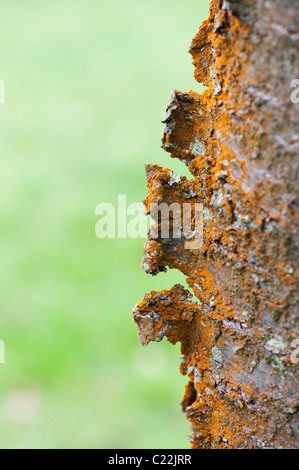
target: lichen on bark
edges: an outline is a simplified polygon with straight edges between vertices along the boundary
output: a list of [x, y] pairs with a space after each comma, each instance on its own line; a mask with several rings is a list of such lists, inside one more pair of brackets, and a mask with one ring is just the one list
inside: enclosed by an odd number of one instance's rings
[[200, 249], [186, 249], [184, 237], [162, 239], [160, 222], [155, 220], [157, 237], [153, 239], [149, 234], [145, 245], [142, 266], [145, 271], [154, 275], [169, 268], [180, 269], [198, 301], [190, 300], [188, 292], [178, 284], [168, 291], [148, 293], [133, 311], [141, 344], [166, 337], [172, 343], [181, 342], [181, 356], [180, 372], [190, 378], [181, 405], [192, 427], [191, 448], [299, 448], [298, 385], [298, 364], [292, 358], [292, 345], [298, 337], [299, 281], [299, 194], [298, 186], [299, 156], [298, 104], [291, 102], [291, 81], [298, 77], [298, 3], [290, 0], [249, 0], [233, 1], [211, 0], [209, 18], [203, 22], [190, 47], [195, 69], [194, 78], [207, 87], [204, 93], [172, 91], [168, 101], [162, 145], [172, 158], [178, 158], [185, 163], [193, 176], [189, 181], [184, 177], [174, 178], [171, 170], [154, 165], [146, 165], [148, 194], [144, 202], [146, 214], [152, 203], [203, 203], [204, 238]]

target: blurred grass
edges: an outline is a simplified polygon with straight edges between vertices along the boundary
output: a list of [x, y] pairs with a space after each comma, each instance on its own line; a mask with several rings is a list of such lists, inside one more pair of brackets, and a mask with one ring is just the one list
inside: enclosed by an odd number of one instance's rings
[[1, 304], [0, 337], [5, 342], [6, 363], [0, 365], [0, 448], [187, 448], [189, 427], [179, 407], [186, 381], [179, 373], [179, 348], [164, 342], [152, 344], [143, 349], [137, 341], [136, 329], [130, 315], [132, 307], [148, 290], [170, 288], [175, 282], [185, 282], [181, 273], [168, 271], [152, 279], [140, 269], [144, 239], [97, 239], [94, 232], [96, 204], [104, 201], [116, 203], [118, 194], [127, 194], [128, 203], [142, 200], [146, 194], [144, 164], [151, 162], [172, 168], [176, 173], [188, 175], [186, 168], [160, 149], [167, 99], [172, 89], [202, 91], [194, 79], [192, 62], [188, 47], [201, 22], [208, 14], [208, 0], [166, 0], [138, 1], [102, 0], [16, 1], [1, 5], [0, 52], [2, 62], [1, 75], [6, 87], [6, 103], [0, 107], [1, 197], [0, 201], [1, 237]]

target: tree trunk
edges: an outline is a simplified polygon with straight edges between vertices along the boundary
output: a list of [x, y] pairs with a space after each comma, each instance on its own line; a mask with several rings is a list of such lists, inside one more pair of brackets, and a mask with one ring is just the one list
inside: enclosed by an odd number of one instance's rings
[[298, 182], [299, 162], [298, 91], [299, 85], [298, 56], [299, 34], [298, 29], [299, 3], [293, 0], [235, 0], [231, 1], [211, 0], [209, 18], [203, 22], [190, 47], [197, 81], [208, 87], [203, 93], [173, 91], [169, 99], [162, 142], [165, 150], [186, 164], [194, 177], [190, 181], [156, 165], [146, 165], [148, 195], [144, 202], [146, 210], [149, 214], [152, 203], [192, 204], [192, 229], [198, 228], [194, 209], [197, 202], [203, 205], [203, 241], [201, 246], [186, 247], [187, 235], [182, 229], [180, 238], [172, 234], [167, 239], [162, 235], [163, 218], [154, 215], [155, 222], [145, 245], [142, 266], [145, 271], [154, 275], [168, 267], [180, 269], [198, 301], [192, 301], [189, 292], [178, 284], [168, 291], [151, 292], [134, 308], [133, 313], [141, 343], [146, 344], [152, 340], [160, 341], [165, 334], [170, 343], [181, 342], [181, 373], [190, 377], [181, 405], [192, 426], [191, 448], [299, 448], [298, 375], [299, 343], [297, 326], [299, 305], [299, 197]]

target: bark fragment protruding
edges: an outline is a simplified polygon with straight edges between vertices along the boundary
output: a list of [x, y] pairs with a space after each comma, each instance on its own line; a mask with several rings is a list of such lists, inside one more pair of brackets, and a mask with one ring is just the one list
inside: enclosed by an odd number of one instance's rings
[[181, 405], [192, 425], [192, 447], [233, 448], [299, 447], [298, 434], [298, 361], [294, 360], [293, 346], [298, 334], [299, 292], [299, 192], [298, 185], [299, 163], [299, 131], [298, 104], [291, 102], [291, 82], [298, 77], [298, 32], [296, 22], [299, 4], [290, 0], [262, 2], [252, 0], [232, 1], [211, 0], [209, 18], [203, 22], [190, 47], [195, 69], [195, 78], [208, 88], [202, 93], [173, 91], [168, 102], [162, 143], [165, 150], [186, 164], [195, 179], [189, 181], [183, 177], [173, 180], [171, 171], [154, 165], [147, 166], [148, 195], [144, 202], [147, 214], [151, 202], [177, 202], [182, 206], [186, 200], [203, 203], [204, 236], [202, 246], [196, 250], [187, 250], [183, 239], [158, 237], [153, 240], [149, 235], [144, 249], [143, 266], [144, 270], [154, 275], [168, 267], [179, 269], [185, 276], [199, 303], [180, 298], [180, 289], [176, 286], [169, 291], [149, 292], [133, 313], [142, 343], [165, 336], [172, 342], [180, 341], [182, 350], [180, 371], [191, 379]]

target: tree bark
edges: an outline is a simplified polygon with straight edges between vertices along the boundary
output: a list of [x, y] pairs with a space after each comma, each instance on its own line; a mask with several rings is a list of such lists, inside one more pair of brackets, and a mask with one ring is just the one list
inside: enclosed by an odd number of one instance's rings
[[[148, 195], [144, 202], [146, 213], [150, 214], [150, 203], [156, 203], [203, 204], [203, 242], [200, 248], [187, 249], [185, 231], [180, 238], [161, 236], [162, 222], [157, 216], [145, 245], [142, 266], [145, 271], [153, 275], [168, 268], [182, 271], [198, 301], [192, 301], [189, 292], [178, 284], [168, 291], [151, 292], [132, 310], [140, 341], [144, 345], [153, 340], [160, 341], [164, 335], [172, 343], [181, 342], [181, 373], [190, 377], [181, 405], [192, 427], [191, 448], [299, 448], [298, 348], [299, 272], [299, 192], [298, 188], [299, 148], [298, 103], [295, 95], [294, 80], [299, 79], [298, 58], [299, 33], [298, 29], [299, 3], [293, 0], [211, 0], [210, 17], [201, 25], [189, 48], [195, 68], [195, 79], [207, 87], [203, 93], [172, 91], [168, 103], [162, 146], [174, 158], [178, 158], [186, 164], [194, 178], [190, 180], [174, 175], [170, 170], [154, 165], [146, 165]], [[197, 222], [192, 208], [193, 228]]]

